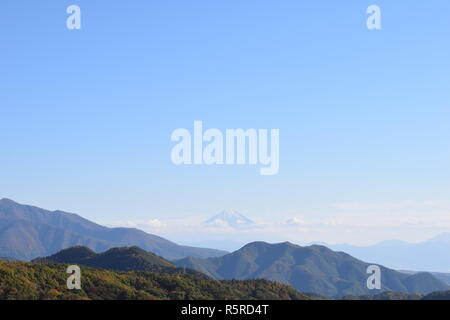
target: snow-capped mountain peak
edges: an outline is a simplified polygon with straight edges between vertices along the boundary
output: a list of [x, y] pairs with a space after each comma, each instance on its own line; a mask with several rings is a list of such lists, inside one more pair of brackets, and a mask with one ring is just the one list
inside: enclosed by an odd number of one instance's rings
[[227, 211], [225, 210], [207, 220], [203, 223], [204, 225], [220, 227], [245, 228], [249, 227], [255, 224], [253, 221], [236, 211]]

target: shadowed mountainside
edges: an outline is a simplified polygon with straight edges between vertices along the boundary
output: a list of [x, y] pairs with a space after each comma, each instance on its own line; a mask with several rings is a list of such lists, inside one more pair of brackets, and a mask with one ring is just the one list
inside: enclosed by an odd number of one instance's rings
[[112, 248], [105, 252], [98, 254], [86, 247], [74, 247], [60, 251], [52, 256], [34, 259], [32, 262], [39, 263], [58, 263], [82, 265], [90, 267], [122, 271], [142, 271], [157, 272], [167, 274], [188, 274], [205, 279], [210, 279], [209, 277], [197, 271], [186, 268], [178, 268], [172, 263], [152, 253], [137, 247], [132, 247]]
[[382, 274], [382, 290], [369, 290], [366, 285], [368, 276], [366, 272], [369, 264], [359, 260], [345, 253], [333, 251], [323, 246], [316, 246], [302, 247], [290, 243], [270, 244], [262, 242], [255, 242], [247, 245], [235, 252], [218, 258], [198, 259], [189, 257], [175, 262], [178, 266], [183, 266], [200, 271], [215, 279], [252, 279], [261, 278], [291, 285], [298, 290], [304, 292], [310, 292], [327, 297], [340, 297], [348, 295], [353, 295], [357, 296], [369, 294], [377, 294], [386, 291], [426, 294], [434, 291], [447, 290], [449, 286], [428, 273], [422, 273], [411, 275], [406, 274], [380, 266]]

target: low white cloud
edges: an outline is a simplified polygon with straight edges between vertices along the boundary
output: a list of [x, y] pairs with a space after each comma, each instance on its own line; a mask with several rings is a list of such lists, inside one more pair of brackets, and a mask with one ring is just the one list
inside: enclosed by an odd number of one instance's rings
[[166, 225], [165, 222], [161, 221], [157, 219], [151, 219], [143, 223], [145, 225], [150, 226], [148, 227], [160, 228], [164, 227]]
[[285, 221], [285, 224], [291, 226], [301, 226], [306, 225], [306, 221], [303, 219], [299, 217], [293, 217]]
[[215, 221], [209, 223], [208, 226], [208, 227], [212, 227], [227, 228], [229, 227], [229, 224], [225, 221], [221, 219], [218, 219], [214, 220]]

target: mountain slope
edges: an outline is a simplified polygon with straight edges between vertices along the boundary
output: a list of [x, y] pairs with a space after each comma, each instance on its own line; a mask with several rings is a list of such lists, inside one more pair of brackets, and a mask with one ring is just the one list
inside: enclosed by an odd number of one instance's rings
[[105, 252], [98, 254], [86, 247], [75, 247], [63, 250], [49, 257], [35, 259], [33, 262], [75, 263], [94, 267], [120, 270], [136, 270], [134, 271], [145, 270], [147, 266], [151, 266], [174, 267], [174, 265], [170, 262], [161, 257], [134, 246], [132, 247], [112, 248]]
[[227, 252], [218, 250], [181, 246], [156, 235], [148, 234], [138, 229], [122, 228], [108, 228], [92, 222], [77, 215], [60, 211], [49, 211], [32, 206], [22, 205], [8, 199], [1, 199], [0, 204], [0, 256], [5, 256], [23, 260], [30, 260], [38, 257], [47, 256], [66, 248], [77, 246], [86, 246], [97, 252], [101, 252], [114, 247], [137, 246], [169, 259], [177, 259], [189, 256], [201, 258], [208, 257], [221, 256]]
[[150, 252], [148, 252], [138, 247], [132, 247], [112, 248], [105, 252], [98, 254], [86, 247], [73, 247], [61, 251], [51, 256], [47, 257], [34, 259], [32, 262], [37, 263], [60, 263], [81, 265], [90, 267], [122, 271], [142, 271], [157, 272], [167, 274], [188, 274], [205, 279], [210, 278], [205, 275], [195, 270], [177, 267], [172, 263]]
[[450, 284], [450, 274], [448, 273], [440, 273], [432, 272], [431, 274], [438, 279], [448, 284], [449, 286]]
[[237, 251], [222, 257], [203, 259], [188, 258], [174, 262], [179, 266], [193, 268], [217, 279], [250, 279], [261, 278], [291, 285], [298, 290], [304, 292], [310, 292], [329, 297], [339, 297], [347, 295], [360, 295], [380, 293], [384, 291], [390, 291], [425, 294], [434, 291], [445, 290], [450, 287], [441, 281], [428, 274], [409, 275], [385, 268], [380, 266], [382, 273], [382, 290], [368, 290], [366, 284], [368, 276], [366, 271], [369, 264], [362, 262], [343, 252], [335, 252], [323, 246], [302, 247], [288, 243], [272, 244], [261, 242], [257, 242], [249, 244]]
[[450, 300], [450, 291], [442, 291], [438, 292], [434, 292], [429, 294], [422, 298], [424, 299], [421, 300]]
[[224, 300], [307, 300], [308, 298], [290, 287], [263, 280], [239, 281], [219, 281], [203, 279], [189, 275], [176, 275], [147, 272], [123, 272], [82, 267], [82, 273], [81, 290], [68, 290], [66, 284], [67, 276], [66, 269], [68, 265], [60, 264], [34, 263], [19, 262], [13, 263], [0, 261], [0, 300], [12, 299], [29, 300], [86, 300], [90, 299], [97, 300], [153, 300], [158, 299], [181, 300], [207, 300], [211, 299]]

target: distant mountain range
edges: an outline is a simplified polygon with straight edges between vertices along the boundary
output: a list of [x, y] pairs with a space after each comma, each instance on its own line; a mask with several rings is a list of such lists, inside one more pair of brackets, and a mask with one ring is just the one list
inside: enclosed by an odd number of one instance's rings
[[310, 292], [320, 295], [334, 298], [349, 295], [358, 296], [368, 294], [376, 294], [385, 291], [426, 294], [434, 291], [449, 290], [450, 288], [447, 284], [428, 273], [406, 274], [380, 266], [382, 271], [382, 290], [368, 290], [366, 283], [368, 276], [366, 272], [369, 264], [359, 260], [345, 253], [333, 251], [323, 246], [316, 246], [302, 247], [290, 243], [270, 244], [262, 242], [256, 242], [249, 244], [237, 251], [221, 257], [203, 259], [189, 258], [182, 259], [175, 262], [178, 266], [191, 268], [204, 273], [215, 279], [253, 279], [260, 278], [290, 285], [302, 292]]
[[39, 257], [51, 255], [63, 249], [75, 246], [86, 246], [97, 252], [102, 252], [114, 247], [137, 246], [154, 253], [167, 259], [178, 259], [189, 256], [200, 258], [220, 256], [228, 252], [219, 250], [200, 248], [179, 245], [156, 235], [148, 234], [138, 229], [124, 228], [109, 228], [96, 224], [75, 214], [58, 211], [49, 211], [32, 206], [22, 205], [8, 199], [0, 199], [0, 256], [23, 260], [29, 260]]
[[[392, 254], [386, 257], [381, 256], [376, 259], [366, 259], [371, 263], [366, 263], [343, 252], [337, 252], [318, 245], [303, 247], [289, 243], [271, 244], [260, 242], [251, 243], [230, 254], [224, 251], [186, 246], [182, 246], [155, 235], [149, 234], [137, 229], [125, 228], [110, 228], [99, 225], [74, 214], [58, 211], [50, 211], [22, 204], [4, 198], [0, 202], [0, 257], [0, 261], [31, 260], [39, 264], [76, 264], [95, 268], [108, 269], [119, 272], [149, 272], [165, 275], [186, 275], [197, 279], [240, 280], [264, 279], [288, 285], [313, 297], [319, 296], [337, 298], [348, 296], [363, 298], [368, 295], [380, 294], [379, 298], [388, 298], [400, 295], [403, 299], [419, 297], [406, 295], [417, 294], [422, 297], [432, 292], [450, 290], [450, 275], [445, 273], [432, 273], [408, 271], [399, 272], [382, 266], [386, 258], [394, 259], [397, 252], [392, 248], [416, 248], [420, 246], [401, 243], [385, 243], [377, 247]], [[251, 228], [255, 223], [239, 213], [224, 211], [203, 223], [210, 226], [226, 226], [236, 228]], [[444, 235], [426, 243], [442, 250], [430, 252], [416, 251], [415, 262], [427, 258], [444, 264], [450, 251], [443, 251], [450, 243]], [[377, 291], [369, 290], [366, 284], [368, 276], [367, 267], [372, 264], [380, 265], [382, 272], [382, 289]], [[425, 268], [401, 268], [408, 270], [429, 270]], [[382, 295], [384, 291], [394, 292], [389, 295]], [[358, 251], [358, 257], [364, 253]], [[400, 251], [400, 255], [408, 253]]]
[[431, 272], [432, 275], [438, 279], [450, 285], [450, 274], [448, 273]]
[[[450, 273], [431, 272], [428, 272], [431, 274], [436, 278], [444, 282], [449, 285], [450, 285]], [[400, 272], [411, 275], [419, 273], [421, 273], [422, 272], [412, 271], [407, 271], [399, 270]]]
[[365, 261], [375, 261], [394, 269], [403, 270], [414, 270], [418, 271], [422, 270], [440, 272], [450, 272], [450, 233], [444, 233], [427, 241], [419, 243], [409, 243], [401, 241], [385, 241], [375, 245], [369, 246], [356, 246], [343, 244], [341, 245], [326, 245], [334, 250], [344, 251], [356, 257]]

